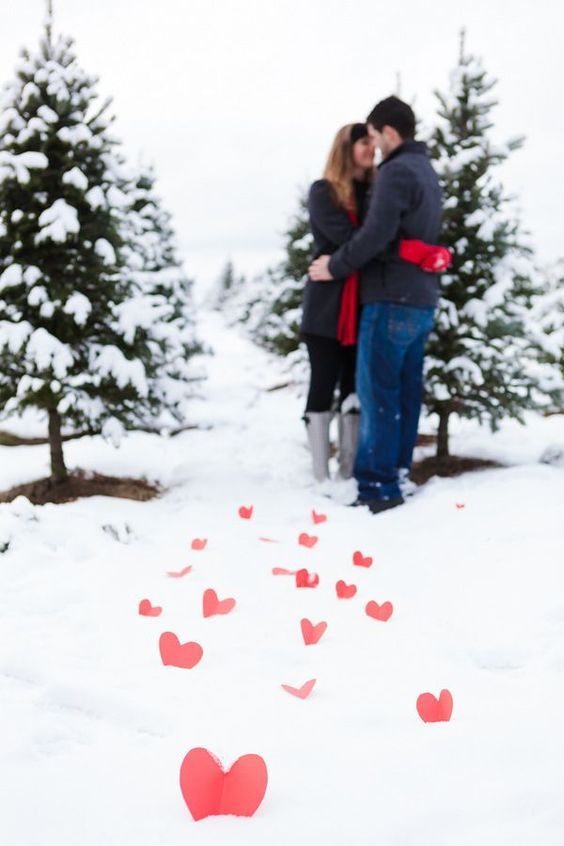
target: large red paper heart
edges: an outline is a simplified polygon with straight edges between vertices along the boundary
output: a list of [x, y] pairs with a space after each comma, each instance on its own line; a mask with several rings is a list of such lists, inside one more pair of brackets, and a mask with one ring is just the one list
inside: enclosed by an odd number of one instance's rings
[[310, 620], [306, 618], [301, 620], [301, 629], [303, 638], [305, 645], [312, 645], [317, 644], [327, 629], [327, 623], [323, 621], [316, 625], [312, 624]]
[[353, 564], [356, 566], [366, 567], [367, 568], [371, 566], [373, 562], [373, 558], [369, 556], [364, 556], [360, 551], [356, 551], [353, 555]]
[[251, 519], [253, 512], [254, 508], [252, 505], [248, 507], [244, 506], [239, 507], [238, 512], [239, 516], [243, 519], [247, 519], [247, 520]]
[[173, 666], [180, 668], [191, 669], [198, 664], [203, 655], [203, 650], [199, 643], [193, 642], [189, 642], [181, 644], [177, 636], [171, 632], [165, 632], [161, 634], [159, 641], [159, 648], [162, 661], [164, 665]]
[[369, 601], [366, 606], [365, 611], [367, 615], [374, 619], [385, 622], [390, 618], [393, 612], [393, 606], [391, 602], [387, 601], [380, 605], [374, 601]]
[[180, 578], [191, 572], [192, 568], [192, 565], [188, 565], [179, 571], [168, 571], [167, 574], [169, 577], [176, 578]]
[[453, 699], [449, 689], [442, 689], [438, 700], [432, 693], [423, 693], [418, 697], [416, 705], [419, 716], [425, 722], [449, 721], [451, 717], [453, 709]]
[[151, 602], [147, 599], [142, 599], [139, 604], [139, 615], [151, 617], [156, 617], [160, 615], [162, 611], [162, 607], [156, 606], [152, 606]]
[[354, 584], [348, 585], [342, 580], [339, 580], [336, 584], [336, 590], [338, 598], [351, 598], [357, 593], [357, 588]]
[[310, 573], [307, 569], [303, 568], [295, 572], [296, 587], [301, 588], [315, 588], [319, 583], [319, 576], [314, 573]]
[[282, 684], [281, 687], [286, 691], [297, 698], [304, 699], [308, 698], [311, 693], [316, 682], [316, 679], [311, 679], [305, 683], [299, 688], [294, 687], [286, 684]]
[[223, 600], [219, 600], [216, 592], [212, 589], [208, 589], [204, 592], [203, 599], [203, 616], [208, 617], [216, 615], [223, 615], [227, 614], [235, 607], [236, 601], [232, 598], [227, 598]]
[[192, 550], [199, 551], [204, 550], [207, 544], [207, 539], [200, 539], [196, 538], [192, 540], [191, 547]]
[[312, 514], [311, 512], [313, 522], [315, 525], [320, 524], [327, 521], [327, 515], [322, 513], [318, 513], [314, 510], [312, 510]]
[[299, 535], [298, 542], [301, 545], [307, 548], [313, 548], [317, 543], [319, 539], [317, 536], [309, 535], [304, 532]]
[[260, 756], [252, 754], [241, 756], [226, 773], [220, 761], [205, 748], [196, 748], [187, 753], [182, 763], [180, 771], [180, 787], [185, 802], [191, 814], [196, 821], [212, 815], [232, 815], [250, 817], [255, 813], [264, 798], [268, 781], [268, 775], [265, 762]]

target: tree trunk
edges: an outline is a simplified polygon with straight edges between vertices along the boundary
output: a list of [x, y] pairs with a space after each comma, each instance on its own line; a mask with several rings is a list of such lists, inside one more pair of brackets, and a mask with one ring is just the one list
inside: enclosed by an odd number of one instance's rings
[[67, 479], [68, 475], [64, 460], [61, 433], [61, 419], [57, 410], [53, 408], [48, 409], [49, 419], [48, 429], [51, 463], [51, 480], [56, 483], [61, 482]]
[[448, 425], [450, 413], [449, 411], [439, 412], [439, 423], [437, 441], [437, 458], [441, 459], [449, 457], [449, 444]]

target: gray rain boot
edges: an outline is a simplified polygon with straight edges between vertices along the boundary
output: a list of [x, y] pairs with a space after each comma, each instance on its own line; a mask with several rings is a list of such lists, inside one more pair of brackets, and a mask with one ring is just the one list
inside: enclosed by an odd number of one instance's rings
[[306, 412], [303, 419], [305, 420], [308, 442], [312, 457], [312, 463], [313, 475], [316, 481], [320, 482], [329, 478], [329, 460], [330, 448], [329, 429], [332, 416], [332, 412]]
[[358, 440], [359, 420], [360, 416], [358, 412], [353, 410], [339, 415], [338, 427], [339, 447], [339, 452], [338, 456], [339, 464], [339, 474], [342, 479], [349, 479], [353, 476], [354, 465], [357, 449]]

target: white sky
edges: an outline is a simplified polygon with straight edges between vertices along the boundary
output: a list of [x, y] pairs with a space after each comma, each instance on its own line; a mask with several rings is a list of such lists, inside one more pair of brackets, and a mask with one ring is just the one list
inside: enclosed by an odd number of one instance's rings
[[[229, 256], [244, 273], [259, 270], [278, 256], [287, 219], [295, 208], [298, 188], [319, 177], [334, 132], [345, 122], [364, 119], [376, 101], [395, 91], [397, 71], [402, 75], [402, 94], [426, 123], [433, 119], [435, 88], [445, 89], [449, 72], [458, 57], [458, 30], [465, 24], [469, 50], [482, 56], [489, 72], [498, 78], [495, 138], [501, 141], [524, 133], [528, 141], [503, 169], [505, 187], [519, 196], [523, 219], [541, 260], [552, 260], [563, 254], [564, 133], [562, 28], [564, 8], [560, 0], [453, 0], [381, 2], [362, 0], [136, 0], [54, 0], [57, 31], [74, 36], [81, 66], [101, 77], [100, 92], [114, 96], [115, 129], [132, 161], [141, 155], [156, 166], [159, 190], [173, 217], [188, 271], [204, 287], [216, 276]], [[11, 78], [20, 46], [36, 47], [44, 16], [44, 0], [0, 0], [0, 81]]]

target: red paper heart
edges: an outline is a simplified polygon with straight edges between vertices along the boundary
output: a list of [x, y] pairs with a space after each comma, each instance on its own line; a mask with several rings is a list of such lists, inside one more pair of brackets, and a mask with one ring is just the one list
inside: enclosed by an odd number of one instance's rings
[[301, 545], [307, 548], [313, 548], [317, 543], [319, 539], [317, 536], [309, 535], [304, 532], [299, 535], [298, 542]]
[[152, 606], [151, 602], [147, 599], [142, 599], [139, 604], [139, 615], [151, 617], [156, 617], [160, 615], [162, 611], [162, 607], [156, 606]]
[[357, 593], [357, 588], [354, 584], [348, 585], [342, 580], [339, 580], [336, 584], [336, 590], [338, 598], [351, 598]]
[[393, 612], [393, 606], [391, 602], [387, 601], [380, 605], [374, 601], [369, 601], [366, 606], [365, 611], [368, 616], [374, 619], [385, 622], [390, 618]]
[[185, 802], [192, 816], [196, 821], [212, 815], [232, 815], [249, 817], [253, 816], [263, 800], [267, 788], [268, 776], [266, 765], [262, 757], [252, 754], [241, 756], [226, 773], [220, 761], [207, 750], [203, 748], [196, 748], [187, 753], [180, 768], [180, 787]]
[[169, 577], [176, 578], [180, 578], [191, 572], [193, 566], [189, 565], [179, 571], [168, 571], [167, 574]]
[[457, 509], [460, 510], [465, 508], [465, 504], [463, 503], [457, 503], [455, 504]]
[[252, 505], [248, 507], [244, 506], [239, 507], [238, 512], [239, 516], [243, 519], [247, 519], [247, 520], [251, 519], [253, 512], [254, 508]]
[[286, 684], [282, 684], [281, 686], [284, 690], [293, 695], [301, 699], [307, 699], [311, 693], [316, 682], [316, 679], [312, 679], [304, 683], [300, 688], [296, 688]]
[[192, 541], [191, 545], [191, 549], [194, 550], [199, 551], [204, 550], [207, 544], [207, 539], [199, 539], [197, 538]]
[[203, 595], [203, 617], [210, 617], [216, 615], [223, 615], [227, 614], [235, 607], [236, 601], [232, 598], [227, 598], [220, 601], [216, 593], [213, 589], [207, 589]]
[[453, 699], [449, 689], [442, 689], [438, 700], [432, 693], [423, 693], [418, 697], [416, 705], [419, 716], [425, 722], [449, 721], [451, 717], [453, 709]]
[[356, 551], [353, 555], [353, 564], [356, 566], [366, 567], [367, 568], [371, 566], [373, 562], [373, 558], [369, 556], [364, 557], [360, 551]]
[[203, 650], [199, 643], [193, 642], [189, 642], [181, 644], [177, 636], [171, 632], [165, 632], [160, 635], [159, 644], [160, 653], [163, 664], [187, 669], [191, 669], [198, 664], [203, 655]]
[[319, 577], [316, 573], [311, 573], [306, 569], [304, 568], [297, 571], [295, 575], [296, 581], [296, 587], [301, 588], [315, 588], [319, 583]]
[[272, 570], [272, 574], [275, 575], [290, 575], [294, 576], [296, 575], [296, 571], [292, 571], [285, 568], [279, 567], [274, 567]]
[[315, 525], [323, 523], [327, 521], [327, 515], [322, 513], [315, 513], [317, 512], [313, 509], [311, 513], [313, 522]]
[[301, 620], [301, 629], [303, 638], [305, 645], [312, 645], [317, 644], [327, 629], [327, 623], [323, 621], [314, 626], [309, 619], [305, 618]]

